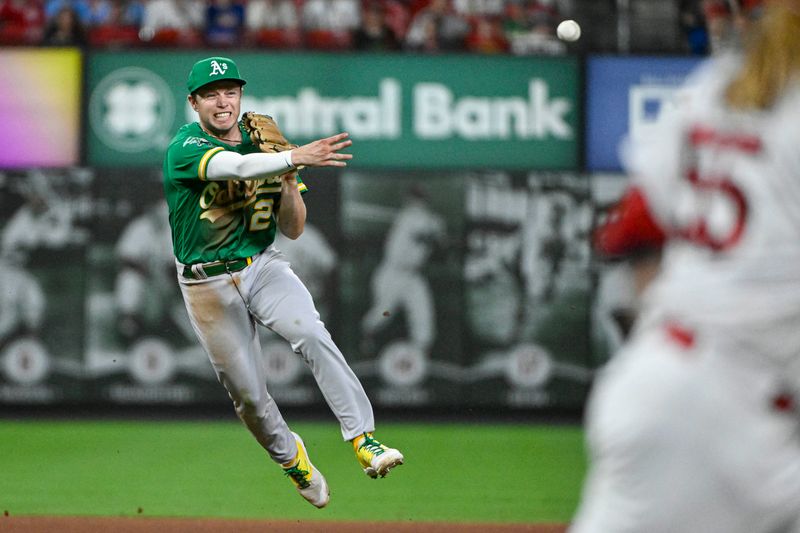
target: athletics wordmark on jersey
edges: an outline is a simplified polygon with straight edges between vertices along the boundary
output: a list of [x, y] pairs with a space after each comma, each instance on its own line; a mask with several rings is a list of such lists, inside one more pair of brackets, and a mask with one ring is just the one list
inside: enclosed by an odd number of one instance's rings
[[202, 210], [199, 218], [213, 223], [226, 214], [239, 210], [256, 202], [260, 194], [264, 194], [280, 192], [280, 175], [261, 180], [239, 181], [232, 182], [232, 186], [228, 186], [228, 182], [212, 182], [207, 185], [200, 196], [199, 203]]

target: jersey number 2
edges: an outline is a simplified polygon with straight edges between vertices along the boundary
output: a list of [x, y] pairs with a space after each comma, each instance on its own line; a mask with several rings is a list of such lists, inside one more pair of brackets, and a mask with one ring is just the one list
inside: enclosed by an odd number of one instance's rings
[[270, 225], [272, 217], [273, 206], [274, 202], [273, 199], [261, 199], [254, 204], [254, 211], [250, 218], [249, 231], [259, 231], [267, 229]]

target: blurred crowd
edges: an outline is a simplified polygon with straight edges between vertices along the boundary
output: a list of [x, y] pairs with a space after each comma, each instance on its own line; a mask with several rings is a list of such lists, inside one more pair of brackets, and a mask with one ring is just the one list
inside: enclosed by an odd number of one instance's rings
[[[568, 51], [567, 45], [555, 37], [555, 28], [564, 18], [578, 18], [585, 10], [584, 33], [588, 38], [596, 28], [604, 34], [615, 33], [609, 19], [597, 20], [597, 12], [608, 12], [612, 18], [619, 5], [615, 0], [0, 0], [0, 45], [70, 45], [106, 48], [151, 47], [213, 47], [322, 50], [327, 51], [407, 51], [421, 53], [456, 52], [487, 54], [560, 54]], [[724, 28], [729, 26], [728, 0], [661, 0], [679, 6], [674, 26], [684, 32], [680, 48], [685, 52], [705, 54], [726, 37]]]
[[742, 0], [740, 6], [734, 9], [728, 0], [681, 0], [680, 7], [680, 24], [685, 36], [688, 51], [697, 55], [703, 55], [725, 47], [734, 40], [744, 25], [748, 24], [750, 20], [757, 18], [762, 7], [762, 0]]
[[460, 51], [478, 53], [562, 53], [566, 46], [555, 37], [554, 30], [562, 16], [558, 5], [569, 0], [71, 0], [0, 0], [0, 45], [71, 45], [95, 47], [254, 47], [278, 49], [405, 51], [428, 53]]

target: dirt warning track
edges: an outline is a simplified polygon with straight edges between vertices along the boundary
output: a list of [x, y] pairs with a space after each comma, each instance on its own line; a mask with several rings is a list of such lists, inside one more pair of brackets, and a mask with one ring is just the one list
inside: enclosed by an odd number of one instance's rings
[[164, 518], [136, 517], [28, 517], [0, 516], [0, 531], [11, 533], [85, 533], [89, 532], [140, 533], [262, 533], [373, 533], [380, 531], [399, 533], [564, 533], [567, 527], [562, 524], [465, 524], [430, 522], [349, 522], [327, 521], [284, 521]]

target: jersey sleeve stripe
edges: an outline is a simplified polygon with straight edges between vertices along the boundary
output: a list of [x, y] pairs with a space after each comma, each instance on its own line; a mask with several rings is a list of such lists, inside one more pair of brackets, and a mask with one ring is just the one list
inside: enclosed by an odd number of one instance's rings
[[212, 156], [221, 151], [225, 151], [223, 147], [216, 147], [207, 151], [202, 157], [199, 163], [198, 168], [198, 175], [199, 179], [205, 181], [207, 178], [207, 167], [208, 163]]

